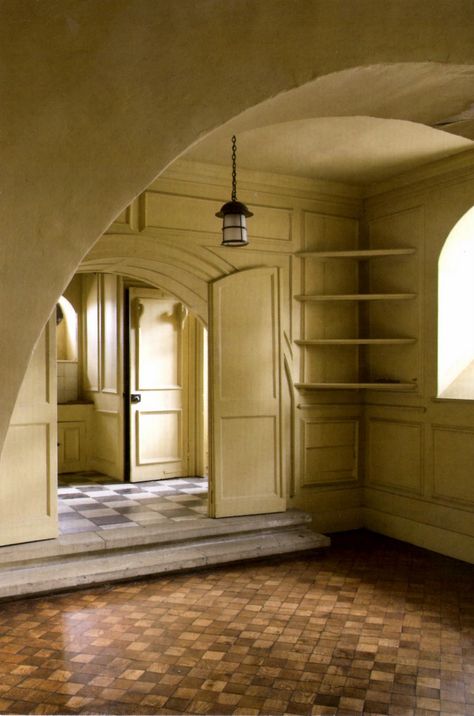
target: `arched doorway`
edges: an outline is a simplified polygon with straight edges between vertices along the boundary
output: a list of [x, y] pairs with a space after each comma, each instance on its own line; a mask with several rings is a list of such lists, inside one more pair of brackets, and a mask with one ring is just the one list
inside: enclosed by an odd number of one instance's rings
[[95, 471], [116, 480], [138, 481], [195, 475], [207, 475], [207, 331], [203, 323], [182, 303], [166, 292], [142, 281], [127, 279], [120, 275], [97, 273], [82, 273], [75, 276], [65, 293], [74, 298], [78, 310], [81, 335], [80, 347], [74, 365], [76, 369], [75, 395], [60, 389], [64, 363], [58, 359], [59, 443], [60, 447], [59, 472], [71, 474]]

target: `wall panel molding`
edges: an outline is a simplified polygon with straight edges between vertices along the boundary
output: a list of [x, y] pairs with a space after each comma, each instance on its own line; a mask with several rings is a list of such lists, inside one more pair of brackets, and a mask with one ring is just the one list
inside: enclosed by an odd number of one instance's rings
[[[191, 232], [203, 232], [209, 234], [220, 234], [220, 225], [215, 215], [220, 208], [220, 199], [184, 196], [178, 193], [174, 194], [166, 194], [161, 192], [147, 191], [140, 197], [139, 208], [139, 225], [142, 231], [158, 228], [172, 229]], [[252, 219], [252, 235], [256, 238], [283, 241], [291, 241], [292, 210], [288, 207], [275, 207], [262, 205], [254, 202], [249, 208], [255, 213]]]
[[317, 487], [327, 485], [356, 482], [358, 478], [358, 442], [359, 424], [358, 420], [345, 418], [337, 419], [311, 418], [304, 418], [300, 421], [301, 429], [301, 463], [302, 467], [301, 482], [301, 487]]
[[467, 426], [450, 426], [434, 424], [430, 427], [432, 431], [433, 457], [432, 498], [446, 503], [471, 509], [474, 508], [474, 481], [473, 476], [474, 454], [474, 428]]
[[120, 423], [120, 415], [117, 411], [96, 409], [93, 417], [94, 432], [93, 452], [91, 456], [91, 461], [93, 464], [93, 469], [99, 469], [98, 465], [107, 465], [109, 471], [114, 469], [114, 472], [106, 472], [116, 477], [117, 466], [119, 463], [117, 436]]
[[422, 495], [423, 490], [423, 472], [424, 468], [423, 453], [423, 427], [421, 423], [383, 418], [369, 418], [367, 429], [368, 449], [367, 484], [372, 487], [402, 494]]

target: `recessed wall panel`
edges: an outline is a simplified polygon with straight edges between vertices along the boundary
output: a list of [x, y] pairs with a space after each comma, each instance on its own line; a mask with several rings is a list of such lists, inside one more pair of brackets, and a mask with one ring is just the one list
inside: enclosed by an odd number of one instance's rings
[[354, 420], [313, 420], [309, 419], [302, 422], [302, 461], [303, 467], [302, 486], [312, 486], [356, 480], [358, 463], [358, 422]]
[[28, 424], [22, 425], [10, 426], [0, 462], [0, 474], [5, 477], [0, 482], [0, 522], [14, 522], [20, 519], [25, 522], [47, 516], [50, 512], [49, 494], [50, 488], [49, 457], [49, 426], [45, 424]]
[[[229, 498], [245, 496], [252, 497], [272, 496], [277, 494], [278, 490], [277, 482], [278, 474], [276, 461], [277, 447], [276, 418], [272, 416], [246, 416], [221, 418], [221, 430], [222, 442], [221, 465], [222, 474], [234, 477], [224, 481], [222, 492], [223, 498]], [[258, 474], [258, 481], [254, 478]]]
[[356, 249], [358, 241], [358, 221], [351, 218], [332, 216], [311, 212], [304, 212], [304, 245], [306, 250], [327, 251]]
[[182, 438], [181, 411], [151, 411], [136, 413], [138, 439], [137, 441], [138, 451], [137, 462], [141, 465], [147, 464], [179, 461], [181, 457], [181, 442]]
[[[180, 315], [175, 308], [181, 304], [171, 301], [162, 301], [144, 297], [140, 299], [139, 330], [136, 331], [136, 355], [138, 379], [137, 390], [157, 390], [174, 386], [181, 387], [182, 383], [181, 366], [181, 334]], [[147, 340], [140, 340], [141, 335], [145, 335]]]
[[373, 418], [369, 420], [368, 431], [369, 451], [368, 484], [393, 491], [418, 494], [422, 493], [422, 428], [421, 424], [402, 421], [394, 421]]
[[[142, 223], [148, 228], [164, 228], [211, 233], [219, 232], [219, 226], [216, 222], [215, 213], [220, 209], [221, 203], [213, 200], [146, 192], [146, 200], [142, 205]], [[264, 238], [289, 241], [291, 237], [291, 211], [286, 209], [263, 206], [249, 205], [254, 214], [252, 218], [252, 237], [257, 238]]]
[[99, 306], [98, 279], [96, 275], [86, 275], [83, 279], [85, 314], [84, 339], [85, 343], [85, 389], [92, 391], [99, 391], [99, 385]]
[[48, 343], [49, 339], [47, 331], [43, 331], [31, 357], [19, 394], [17, 401], [18, 406], [22, 407], [45, 404], [48, 399], [49, 344]]
[[106, 462], [114, 463], [118, 461], [117, 448], [117, 437], [119, 426], [119, 414], [114, 411], [96, 410], [94, 418], [95, 435], [94, 444], [94, 458], [102, 460]]
[[[238, 400], [243, 394], [252, 396], [253, 400], [266, 400], [270, 396], [276, 397], [278, 376], [277, 353], [274, 312], [276, 287], [274, 274], [262, 277], [261, 283], [253, 282], [251, 291], [245, 288], [239, 292], [239, 287], [223, 285], [218, 293], [218, 311], [219, 329], [221, 336], [219, 374], [218, 378], [220, 395], [222, 400]], [[233, 318], [232, 322], [226, 319], [231, 314]]]
[[118, 305], [117, 286], [117, 277], [107, 274], [102, 276], [102, 303], [101, 307], [102, 313], [101, 350], [101, 368], [102, 378], [101, 387], [103, 392], [113, 393], [117, 393], [118, 361], [118, 338], [117, 309]]
[[467, 428], [433, 426], [434, 478], [433, 492], [435, 497], [451, 500], [468, 505], [472, 509], [474, 502], [474, 430]]

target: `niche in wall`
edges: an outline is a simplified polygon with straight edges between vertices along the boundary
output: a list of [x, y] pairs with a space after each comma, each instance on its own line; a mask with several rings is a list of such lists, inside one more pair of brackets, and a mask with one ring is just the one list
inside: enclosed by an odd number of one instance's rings
[[74, 307], [67, 298], [61, 296], [56, 307], [56, 343], [57, 365], [57, 389], [58, 403], [67, 403], [78, 399], [78, 316]]

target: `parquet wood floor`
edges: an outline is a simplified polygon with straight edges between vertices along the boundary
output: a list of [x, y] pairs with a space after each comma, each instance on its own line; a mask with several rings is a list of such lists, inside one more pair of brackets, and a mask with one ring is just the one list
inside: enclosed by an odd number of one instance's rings
[[440, 714], [474, 716], [474, 567], [363, 531], [333, 537], [333, 546], [324, 555], [254, 563], [0, 604], [0, 713], [7, 714], [302, 714], [433, 716]]

